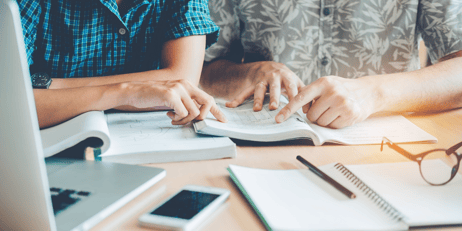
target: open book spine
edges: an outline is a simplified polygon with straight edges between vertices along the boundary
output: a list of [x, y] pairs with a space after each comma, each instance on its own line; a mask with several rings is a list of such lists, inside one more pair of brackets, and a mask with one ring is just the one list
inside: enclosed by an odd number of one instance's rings
[[404, 216], [395, 208], [368, 186], [361, 180], [349, 170], [346, 167], [339, 163], [338, 163], [333, 166], [351, 182], [361, 191], [370, 199], [381, 209], [394, 220], [400, 221], [404, 219]]

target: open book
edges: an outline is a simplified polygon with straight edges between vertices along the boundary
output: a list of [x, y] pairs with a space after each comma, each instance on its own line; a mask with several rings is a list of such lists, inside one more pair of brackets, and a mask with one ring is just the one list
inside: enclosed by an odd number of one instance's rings
[[229, 108], [219, 104], [221, 110], [230, 121], [227, 123], [220, 123], [214, 118], [209, 117], [202, 121], [195, 122], [194, 127], [197, 133], [221, 136], [226, 136], [237, 139], [264, 142], [269, 142], [305, 138], [310, 138], [315, 145], [321, 145], [327, 142], [352, 145], [369, 144], [376, 144], [381, 143], [383, 136], [388, 137], [397, 143], [414, 142], [436, 142], [437, 139], [412, 123], [401, 115], [389, 116], [373, 116], [360, 123], [341, 129], [333, 129], [319, 126], [310, 122], [300, 110], [284, 122], [279, 124], [275, 123], [275, 116], [288, 102], [286, 98], [281, 97], [278, 110], [269, 110], [269, 99], [265, 98], [263, 109], [258, 112], [253, 112], [253, 101], [248, 101], [236, 108]]
[[[295, 170], [270, 170], [250, 168], [233, 165], [229, 166], [228, 170], [232, 179], [237, 185], [265, 225], [268, 230], [407, 230], [409, 226], [422, 226], [462, 224], [462, 174], [457, 174], [453, 180], [444, 186], [432, 186], [426, 183], [420, 175], [418, 163], [412, 162], [403, 162], [401, 163], [391, 163], [344, 166], [340, 164], [332, 164], [319, 167], [323, 172], [357, 195], [356, 199], [350, 199], [316, 175], [307, 169]], [[433, 160], [431, 165], [445, 165], [441, 160]]]
[[102, 140], [101, 155], [103, 161], [133, 164], [140, 164], [198, 160], [216, 159], [236, 156], [236, 146], [228, 137], [219, 137], [205, 136], [195, 133], [192, 125], [184, 126], [172, 125], [165, 111], [157, 112], [129, 113], [104, 113], [100, 111], [92, 111], [83, 114], [61, 124], [50, 128], [41, 130], [41, 136], [45, 157], [50, 156], [75, 145], [90, 137], [95, 137]]

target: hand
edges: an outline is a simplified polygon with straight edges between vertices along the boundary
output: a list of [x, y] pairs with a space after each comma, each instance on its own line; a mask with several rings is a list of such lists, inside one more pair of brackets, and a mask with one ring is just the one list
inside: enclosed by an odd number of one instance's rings
[[298, 89], [305, 85], [303, 83], [299, 77], [283, 64], [270, 61], [264, 61], [262, 62], [248, 63], [250, 66], [246, 72], [246, 76], [250, 86], [245, 89], [233, 100], [226, 103], [226, 107], [236, 107], [243, 103], [248, 98], [254, 94], [254, 105], [253, 107], [254, 111], [260, 111], [262, 108], [265, 95], [268, 90], [270, 94], [270, 110], [276, 110], [279, 106], [279, 100], [281, 92], [281, 89], [284, 89], [290, 100], [298, 93]]
[[302, 88], [298, 94], [280, 111], [276, 117], [276, 122], [281, 123], [287, 119], [301, 107], [309, 120], [321, 126], [327, 126], [333, 128], [341, 128], [352, 125], [365, 119], [370, 115], [375, 112], [375, 100], [377, 99], [371, 79], [366, 77], [357, 79], [347, 79], [335, 76], [322, 77], [309, 85]]
[[167, 114], [172, 120], [172, 124], [177, 125], [183, 125], [193, 120], [204, 120], [210, 111], [218, 121], [227, 122], [227, 120], [216, 104], [213, 97], [207, 94], [186, 80], [175, 80], [173, 81], [160, 81], [132, 82], [124, 83], [126, 89], [129, 89], [128, 94], [129, 101], [128, 105], [140, 108], [148, 108], [158, 106], [166, 106], [173, 109], [173, 112], [168, 112]]

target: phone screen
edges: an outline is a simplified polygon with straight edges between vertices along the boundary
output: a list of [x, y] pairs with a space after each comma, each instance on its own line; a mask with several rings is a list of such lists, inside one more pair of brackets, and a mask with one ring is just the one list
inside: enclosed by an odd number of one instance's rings
[[195, 191], [183, 190], [177, 194], [165, 203], [150, 213], [150, 214], [154, 215], [158, 215], [178, 218], [185, 219], [190, 219], [200, 212], [203, 209], [213, 201], [221, 195]]

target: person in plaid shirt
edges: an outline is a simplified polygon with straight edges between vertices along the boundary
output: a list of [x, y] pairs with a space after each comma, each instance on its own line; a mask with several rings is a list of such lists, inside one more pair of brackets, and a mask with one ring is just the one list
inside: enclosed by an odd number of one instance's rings
[[204, 119], [209, 111], [220, 121], [225, 122], [226, 118], [219, 110], [212, 97], [199, 89], [198, 85], [206, 48], [216, 41], [219, 29], [211, 20], [206, 0], [100, 0], [86, 1], [64, 0], [17, 0], [20, 10], [26, 48], [31, 75], [44, 72], [53, 79], [49, 89], [34, 89], [34, 93], [40, 128], [57, 124], [87, 111], [116, 108], [122, 110], [150, 110], [157, 106], [165, 106], [175, 109], [167, 114], [172, 120], [172, 124], [184, 124], [196, 119]]

